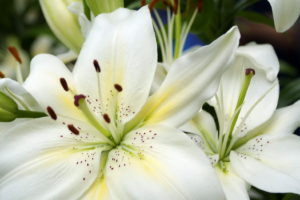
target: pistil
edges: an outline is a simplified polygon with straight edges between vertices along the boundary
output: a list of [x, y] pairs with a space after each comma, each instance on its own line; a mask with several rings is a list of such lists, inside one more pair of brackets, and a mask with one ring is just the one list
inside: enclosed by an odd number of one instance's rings
[[237, 104], [235, 110], [239, 110], [237, 114], [238, 115], [235, 115], [234, 119], [231, 125], [230, 131], [229, 135], [230, 134], [231, 136], [234, 129], [235, 125], [239, 116], [241, 109], [239, 109], [242, 105], [244, 101], [249, 87], [252, 79], [255, 74], [255, 70], [250, 68], [247, 68], [245, 72], [245, 77], [243, 85], [241, 89], [241, 90]]
[[255, 74], [255, 70], [250, 68], [247, 68], [245, 71], [245, 75], [244, 80], [235, 109], [235, 113], [232, 120], [229, 131], [227, 134], [221, 136], [219, 137], [223, 137], [221, 141], [219, 155], [220, 155], [220, 159], [224, 159], [230, 151], [229, 146], [230, 148], [232, 147], [231, 140], [232, 142], [233, 132], [235, 127], [243, 105], [246, 95], [250, 85], [252, 79]]

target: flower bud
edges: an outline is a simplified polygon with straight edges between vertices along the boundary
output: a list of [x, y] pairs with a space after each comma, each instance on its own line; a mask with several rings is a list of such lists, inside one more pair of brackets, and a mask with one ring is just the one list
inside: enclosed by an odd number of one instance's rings
[[88, 6], [95, 16], [99, 15], [98, 14], [111, 12], [121, 7], [124, 7], [124, 0], [85, 0]]
[[78, 17], [69, 10], [68, 6], [73, 3], [81, 0], [40, 0], [40, 4], [44, 15], [48, 24], [52, 30], [59, 40], [76, 53], [79, 53], [84, 40], [78, 20]]
[[12, 121], [16, 118], [16, 114], [14, 114], [18, 111], [18, 107], [16, 103], [8, 96], [2, 92], [0, 92], [0, 122], [7, 122]]

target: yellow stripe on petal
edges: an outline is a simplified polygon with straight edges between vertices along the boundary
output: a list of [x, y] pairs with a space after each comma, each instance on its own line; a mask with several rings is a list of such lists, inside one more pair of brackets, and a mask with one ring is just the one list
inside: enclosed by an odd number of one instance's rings
[[98, 178], [90, 188], [86, 194], [83, 199], [90, 200], [100, 199], [102, 200], [109, 199], [109, 193], [107, 185], [106, 180], [103, 176], [102, 178]]

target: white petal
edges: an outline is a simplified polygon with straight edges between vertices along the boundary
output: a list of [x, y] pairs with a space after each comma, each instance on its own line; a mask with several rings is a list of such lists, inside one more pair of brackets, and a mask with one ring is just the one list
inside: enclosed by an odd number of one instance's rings
[[271, 83], [267, 81], [261, 76], [262, 74], [258, 72], [253, 79], [253, 84], [251, 84], [249, 88], [243, 105], [237, 122], [236, 130], [240, 132], [235, 133], [242, 136], [247, 132], [269, 120], [274, 113], [276, 109], [279, 95], [279, 85], [278, 80]]
[[13, 128], [6, 132], [1, 134], [0, 143], [0, 195], [1, 199], [76, 199], [88, 189], [98, 175], [101, 149], [94, 149], [78, 150], [79, 147], [82, 147], [86, 144], [78, 138], [81, 136], [72, 136], [65, 127], [53, 122], [46, 118], [43, 119], [35, 119], [30, 122], [20, 123], [17, 127]]
[[0, 79], [0, 91], [5, 93], [7, 95], [14, 99], [17, 104], [19, 109], [24, 109], [28, 110], [41, 111], [41, 108], [34, 98], [24, 89], [22, 85], [15, 81], [7, 78], [3, 78], [5, 79]]
[[216, 153], [217, 151], [218, 139], [218, 133], [215, 122], [212, 116], [207, 112], [203, 110], [202, 110], [191, 120], [183, 125], [180, 129], [186, 132], [191, 133], [195, 133], [193, 134], [189, 134], [189, 137], [195, 142], [206, 152], [210, 154], [212, 153]]
[[255, 66], [255, 68], [261, 69], [265, 72], [266, 76], [269, 81], [274, 81], [276, 78], [279, 71], [279, 61], [277, 57], [276, 53], [272, 45], [268, 44], [263, 44], [249, 43], [248, 45], [242, 46], [237, 49], [237, 56], [247, 58], [249, 61], [250, 66], [247, 67], [250, 67]]
[[19, 125], [20, 123], [27, 122], [27, 123], [35, 119], [27, 118], [20, 118], [16, 119], [14, 121], [8, 122], [0, 122], [0, 136], [2, 133], [2, 135], [10, 129], [15, 127]]
[[125, 138], [123, 144], [127, 144], [127, 150], [119, 148], [109, 153], [109, 162], [107, 166], [106, 173], [108, 188], [111, 189], [111, 194], [115, 194], [118, 199], [204, 199], [219, 200], [224, 199], [222, 192], [215, 173], [206, 157], [200, 149], [196, 147], [188, 137], [176, 129], [159, 126], [152, 126], [139, 129], [128, 134]]
[[162, 63], [158, 63], [155, 74], [153, 82], [151, 88], [151, 94], [152, 94], [159, 89], [159, 88], [163, 82], [167, 74], [167, 72], [164, 66], [166, 65]]
[[0, 177], [12, 170], [16, 167], [29, 160], [33, 159], [41, 153], [46, 151], [50, 149], [69, 148], [76, 146], [76, 147], [80, 147], [86, 143], [94, 142], [100, 142], [103, 140], [98, 136], [101, 134], [95, 134], [89, 131], [89, 136], [83, 129], [78, 136], [73, 134], [64, 126], [59, 124], [48, 118], [40, 118], [38, 119], [24, 120], [14, 123], [14, 127], [10, 127], [2, 131], [0, 136], [1, 150], [1, 155], [0, 160], [1, 166]]
[[[81, 112], [77, 108], [74, 104], [74, 94], [71, 93], [77, 93], [74, 87], [72, 75], [65, 65], [59, 59], [54, 56], [45, 54], [42, 54], [37, 56], [32, 60], [31, 65], [31, 71], [27, 79], [24, 84], [25, 89], [27, 89], [35, 98], [38, 102], [45, 110], [49, 106], [55, 111], [57, 115], [65, 116], [79, 120], [85, 120], [85, 119]], [[68, 93], [63, 88], [60, 82], [60, 78], [64, 78], [66, 81], [70, 90]]]
[[97, 178], [97, 179], [93, 184], [79, 199], [82, 200], [119, 200], [119, 198], [116, 198], [115, 194], [110, 193], [108, 187], [106, 179], [104, 177], [102, 178]]
[[297, 102], [293, 104], [293, 105], [276, 110], [276, 111], [273, 117], [267, 122], [266, 126], [261, 129], [256, 130], [262, 132], [265, 134], [269, 134], [268, 133], [275, 135], [276, 134], [281, 135], [285, 135], [293, 133], [299, 126], [300, 128], [300, 101]]
[[[105, 106], [113, 107], [117, 104], [119, 112], [119, 117], [122, 121], [126, 121], [132, 117], [141, 107], [145, 102], [149, 94], [157, 63], [157, 50], [154, 31], [153, 30], [151, 16], [148, 7], [144, 7], [137, 11], [132, 11], [121, 8], [109, 14], [102, 14], [95, 18], [94, 23], [80, 54], [74, 70], [74, 76], [78, 87], [82, 93], [86, 93], [95, 98], [99, 98], [102, 102], [103, 112], [112, 112]], [[97, 74], [93, 63], [96, 59], [101, 67], [101, 72]], [[123, 88], [122, 92], [117, 92], [114, 85], [118, 84]]]
[[197, 128], [199, 133], [206, 134], [206, 133], [210, 134], [211, 139], [215, 141], [218, 139], [218, 133], [217, 129], [216, 124], [212, 116], [212, 115], [207, 112], [203, 110], [202, 110], [191, 120]]
[[90, 21], [89, 20], [83, 12], [79, 14], [79, 21], [81, 29], [81, 31], [84, 37], [86, 38], [88, 35], [90, 31], [92, 26], [92, 22]]
[[220, 78], [221, 75], [226, 68], [228, 61], [230, 61], [233, 54], [237, 47], [240, 36], [238, 29], [235, 27], [233, 28], [210, 45], [200, 48], [196, 51], [191, 52], [179, 58], [173, 63], [167, 76], [161, 87], [152, 97], [144, 109], [152, 111], [146, 122], [151, 123], [161, 122], [166, 124], [181, 125], [198, 112], [198, 111], [203, 103], [214, 95], [217, 89]]
[[[220, 132], [228, 133], [233, 119], [237, 112], [236, 109], [239, 97], [243, 84], [245, 75], [245, 71], [247, 68], [251, 68], [255, 70], [255, 74], [251, 81], [236, 124], [235, 127], [235, 134], [242, 136], [247, 132], [267, 121], [272, 115], [276, 109], [279, 93], [279, 86], [276, 77], [278, 70], [278, 60], [272, 46], [264, 45], [250, 45], [238, 49], [237, 56], [232, 67], [227, 70], [223, 75], [217, 95], [210, 103], [215, 107], [222, 131]], [[263, 59], [260, 55], [264, 55]], [[259, 52], [256, 54], [252, 52]]]
[[300, 194], [300, 160], [299, 156], [300, 152], [300, 138], [295, 135], [283, 136], [268, 134], [266, 135], [259, 136], [251, 140], [236, 151], [238, 152], [231, 152], [230, 159], [231, 163], [235, 171], [244, 179], [252, 185], [263, 190], [274, 193], [295, 193]]
[[248, 189], [249, 187], [247, 183], [234, 172], [229, 164], [226, 172], [224, 172], [218, 168], [216, 168], [217, 173], [222, 185], [223, 190], [226, 196], [227, 200], [249, 200]]
[[287, 30], [295, 23], [299, 16], [300, 12], [300, 4], [299, 0], [268, 0], [271, 5], [273, 14], [276, 31], [280, 32], [284, 32]]

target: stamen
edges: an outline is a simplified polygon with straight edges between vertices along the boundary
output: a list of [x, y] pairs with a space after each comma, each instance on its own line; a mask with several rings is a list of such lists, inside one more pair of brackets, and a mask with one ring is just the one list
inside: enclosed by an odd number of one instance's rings
[[49, 106], [47, 107], [47, 111], [50, 117], [54, 120], [58, 119], [57, 118], [57, 116], [54, 110]]
[[69, 88], [67, 82], [64, 78], [60, 78], [60, 82], [62, 87], [65, 91], [69, 91]]
[[255, 70], [251, 68], [247, 68], [245, 71], [245, 74], [248, 75], [255, 75]]
[[18, 62], [21, 64], [22, 62], [21, 58], [18, 51], [15, 47], [11, 46], [9, 46], [8, 49], [9, 51], [13, 56], [16, 60]]
[[112, 122], [111, 121], [109, 115], [105, 113], [104, 115], [103, 113], [103, 119], [108, 123]]
[[74, 125], [70, 124], [67, 126], [68, 128], [73, 134], [78, 135], [79, 135], [80, 131], [79, 133], [79, 130], [74, 127]]
[[123, 89], [121, 85], [117, 84], [114, 84], [114, 88], [119, 92], [122, 92]]
[[74, 98], [74, 102], [75, 106], [79, 107], [77, 106], [79, 106], [79, 102], [81, 99], [85, 99], [86, 97], [86, 96], [81, 94], [79, 95], [75, 95]]
[[95, 59], [93, 62], [93, 64], [97, 73], [100, 73], [101, 71], [101, 69], [98, 61]]
[[0, 71], [0, 78], [5, 78], [5, 74]]

